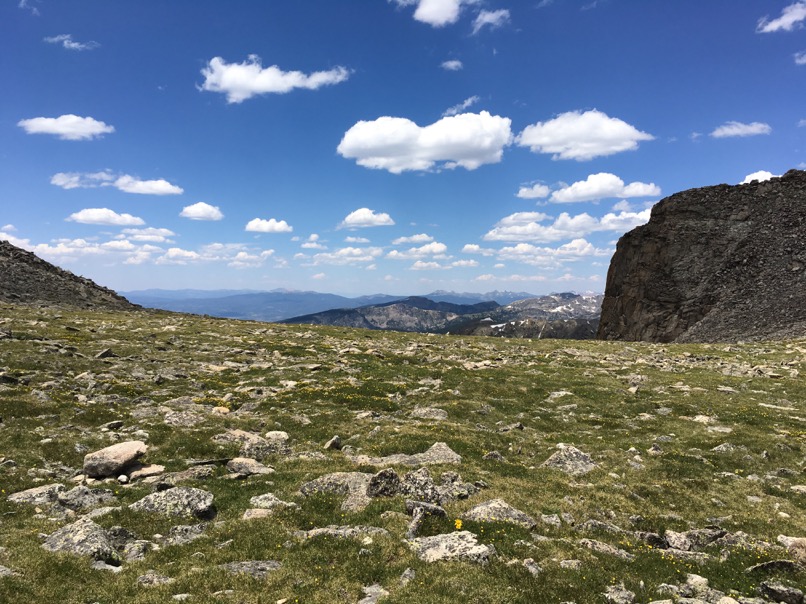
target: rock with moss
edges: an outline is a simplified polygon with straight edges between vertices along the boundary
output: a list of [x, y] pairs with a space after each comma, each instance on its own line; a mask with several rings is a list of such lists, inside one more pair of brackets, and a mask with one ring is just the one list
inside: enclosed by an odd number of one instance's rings
[[189, 487], [176, 487], [163, 491], [153, 493], [130, 505], [129, 508], [133, 510], [177, 516], [192, 516], [202, 519], [211, 519], [217, 514], [213, 502], [214, 498], [213, 494], [205, 490]]

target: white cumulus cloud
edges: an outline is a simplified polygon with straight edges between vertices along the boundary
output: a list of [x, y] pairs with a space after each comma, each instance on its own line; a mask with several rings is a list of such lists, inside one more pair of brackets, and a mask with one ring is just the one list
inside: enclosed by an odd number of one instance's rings
[[791, 31], [797, 27], [802, 27], [802, 23], [806, 18], [806, 2], [799, 1], [785, 7], [782, 12], [781, 16], [775, 19], [771, 20], [766, 16], [759, 20], [757, 28], [757, 33], [770, 33], [780, 31]]
[[392, 241], [392, 245], [408, 244], [412, 244], [431, 243], [434, 239], [433, 237], [424, 233], [414, 235], [405, 237], [399, 237]]
[[346, 265], [368, 263], [374, 262], [384, 251], [378, 247], [345, 247], [332, 252], [326, 252], [318, 253], [313, 256], [313, 265], [319, 265], [323, 264], [334, 265]]
[[146, 224], [144, 220], [126, 213], [119, 214], [108, 208], [86, 208], [70, 215], [66, 220], [84, 224], [119, 226], [137, 226]]
[[538, 183], [531, 186], [521, 186], [516, 196], [523, 199], [539, 199], [548, 197], [551, 192], [551, 188], [543, 184]]
[[606, 173], [590, 174], [586, 180], [577, 182], [553, 192], [550, 201], [557, 203], [569, 203], [598, 200], [608, 198], [654, 197], [661, 195], [661, 189], [652, 183], [633, 182], [626, 186], [623, 180], [614, 174]]
[[155, 243], [162, 243], [171, 242], [170, 238], [176, 236], [174, 232], [166, 228], [159, 228], [149, 227], [140, 229], [128, 228], [122, 230], [122, 237], [132, 241]]
[[460, 16], [462, 9], [465, 5], [477, 4], [479, 0], [392, 0], [399, 6], [403, 7], [415, 5], [414, 19], [421, 22], [428, 24], [434, 27], [442, 27], [457, 22]]
[[396, 174], [410, 170], [429, 170], [442, 161], [442, 167], [450, 169], [460, 166], [471, 171], [484, 164], [500, 162], [504, 148], [511, 143], [511, 120], [483, 111], [477, 114], [467, 113], [446, 117], [430, 125], [422, 127], [408, 119], [384, 116], [372, 121], [359, 121], [346, 132], [337, 149], [343, 157], [355, 159], [360, 166], [376, 169], [384, 169]]
[[184, 207], [180, 214], [180, 217], [201, 221], [217, 221], [222, 220], [224, 216], [219, 207], [208, 204], [204, 202], [199, 202], [185, 207]]
[[462, 253], [475, 254], [479, 254], [483, 256], [492, 256], [496, 253], [494, 249], [487, 248], [483, 248], [477, 244], [465, 244], [461, 251]]
[[527, 220], [525, 213], [513, 214], [500, 221], [482, 238], [487, 241], [536, 242], [546, 243], [569, 239], [577, 239], [594, 232], [607, 231], [623, 232], [647, 222], [650, 215], [650, 208], [640, 212], [629, 212], [609, 213], [598, 219], [586, 213], [573, 216], [563, 211], [551, 224], [540, 224], [549, 218], [545, 216], [532, 220]]
[[107, 187], [112, 186], [124, 192], [138, 194], [163, 195], [175, 195], [184, 193], [183, 189], [163, 179], [149, 180], [143, 180], [130, 175], [116, 175], [109, 171], [93, 173], [56, 173], [50, 180], [51, 184], [67, 189]]
[[584, 112], [575, 111], [564, 113], [553, 119], [527, 126], [517, 138], [517, 144], [528, 147], [534, 152], [552, 154], [553, 159], [570, 159], [582, 161], [635, 149], [641, 141], [654, 140], [654, 137], [617, 118], [612, 118], [596, 109]]
[[462, 61], [455, 59], [447, 60], [441, 63], [442, 68], [447, 71], [458, 71], [463, 69], [463, 65]]
[[350, 213], [336, 228], [343, 229], [351, 229], [384, 226], [390, 226], [395, 224], [394, 220], [386, 213], [377, 213], [368, 208], [360, 208]]
[[775, 178], [779, 177], [779, 175], [775, 175], [768, 171], [761, 170], [753, 173], [746, 176], [740, 184], [748, 184], [755, 181], [762, 182]]
[[766, 135], [772, 133], [772, 128], [768, 124], [759, 122], [753, 122], [748, 124], [735, 121], [729, 121], [715, 129], [709, 136], [716, 138], [741, 137], [760, 135]]
[[391, 259], [405, 260], [421, 258], [428, 256], [440, 257], [444, 257], [447, 250], [447, 246], [439, 242], [431, 242], [418, 247], [413, 247], [405, 251], [393, 250], [386, 255], [386, 258]]
[[52, 134], [63, 140], [90, 140], [115, 131], [114, 127], [91, 117], [82, 117], [72, 114], [66, 114], [55, 118], [39, 117], [20, 120], [17, 125], [22, 128], [29, 134]]
[[200, 89], [207, 91], [226, 93], [228, 103], [240, 103], [256, 95], [267, 94], [283, 94], [299, 88], [311, 90], [315, 90], [323, 86], [338, 84], [347, 80], [351, 72], [341, 65], [326, 71], [319, 71], [308, 74], [298, 71], [284, 71], [275, 65], [264, 68], [259, 56], [252, 54], [243, 63], [227, 63], [222, 57], [214, 57], [201, 72], [205, 79]]
[[486, 10], [480, 11], [473, 23], [473, 34], [477, 34], [482, 29], [486, 26], [492, 29], [498, 29], [510, 21], [510, 10], [502, 9], [490, 11]]
[[56, 36], [43, 38], [45, 42], [55, 44], [61, 44], [66, 49], [76, 51], [92, 50], [101, 46], [100, 44], [94, 41], [90, 41], [85, 43], [74, 41], [71, 34], [62, 34]]
[[274, 217], [268, 220], [258, 218], [254, 218], [247, 223], [245, 230], [249, 232], [272, 233], [289, 233], [293, 231], [293, 228], [284, 220], [277, 221]]

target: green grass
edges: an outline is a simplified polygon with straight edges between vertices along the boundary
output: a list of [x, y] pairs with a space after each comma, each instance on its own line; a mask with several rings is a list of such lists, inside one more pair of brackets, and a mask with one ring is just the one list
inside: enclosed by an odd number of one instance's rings
[[[175, 594], [192, 593], [192, 602], [357, 602], [364, 586], [378, 583], [390, 592], [388, 603], [602, 602], [606, 587], [622, 582], [642, 602], [662, 598], [655, 592], [662, 583], [680, 584], [690, 571], [705, 576], [716, 589], [752, 597], [762, 578], [744, 571], [760, 561], [788, 557], [776, 543], [777, 535], [806, 536], [806, 498], [789, 487], [806, 483], [806, 341], [733, 345], [658, 345], [606, 342], [501, 340], [242, 322], [156, 312], [128, 313], [92, 312], [0, 305], [0, 322], [14, 337], [0, 340], [0, 369], [20, 380], [0, 387], [0, 564], [22, 574], [0, 579], [1, 602], [166, 602]], [[218, 444], [211, 439], [229, 429], [288, 432], [294, 452], [323, 452], [325, 459], [269, 456], [275, 474], [232, 481], [220, 465], [212, 478], [187, 483], [214, 493], [218, 514], [201, 539], [182, 546], [163, 546], [115, 574], [91, 569], [88, 559], [43, 551], [40, 537], [68, 523], [6, 500], [8, 494], [54, 481], [72, 488], [71, 476], [80, 470], [84, 454], [116, 441], [101, 425], [122, 419], [117, 441], [148, 437], [146, 461], [177, 471], [186, 469], [185, 460], [237, 456], [238, 444]], [[445, 534], [475, 504], [497, 497], [539, 519], [541, 514], [570, 514], [578, 525], [591, 518], [629, 530], [683, 531], [720, 522], [724, 528], [773, 545], [768, 548], [705, 549], [712, 559], [704, 565], [674, 559], [627, 534], [584, 533], [565, 522], [558, 528], [540, 522], [533, 532], [509, 524], [464, 522], [464, 527], [498, 552], [485, 568], [458, 561], [428, 564], [417, 559], [403, 540], [408, 522], [403, 497], [376, 499], [362, 512], [345, 512], [340, 497], [322, 494], [306, 498], [298, 492], [302, 483], [335, 471], [379, 471], [382, 467], [357, 466], [338, 451], [323, 451], [322, 445], [335, 434], [363, 455], [419, 453], [441, 440], [463, 457], [461, 465], [428, 468], [437, 482], [443, 471], [458, 471], [466, 482], [483, 481], [489, 486], [469, 499], [446, 504], [447, 518], [428, 518], [421, 535]], [[120, 526], [159, 544], [173, 525], [197, 522], [130, 511], [124, 507], [151, 492], [147, 485], [95, 484], [114, 491], [121, 509], [96, 520], [104, 527]], [[599, 467], [579, 478], [540, 466], [560, 442], [574, 445], [592, 456]], [[295, 538], [295, 531], [330, 525], [373, 525], [389, 532], [371, 539]], [[251, 497], [268, 492], [299, 505], [262, 520], [242, 521]], [[283, 566], [263, 581], [227, 573], [217, 565], [252, 559], [277, 559]], [[631, 562], [596, 553], [578, 544], [582, 537], [600, 540], [636, 555]], [[146, 588], [135, 583], [149, 569], [177, 580], [171, 585]], [[445, 409], [447, 421], [411, 419], [412, 409], [425, 406]], [[180, 428], [165, 423], [166, 412], [196, 413], [197, 424]], [[805, 571], [776, 577], [791, 585], [806, 584]], [[543, 570], [536, 579], [522, 566], [524, 558], [533, 558]], [[741, 448], [722, 454], [711, 449], [726, 442]], [[486, 461], [483, 455], [497, 449], [506, 461]], [[562, 560], [581, 560], [581, 569], [562, 568]], [[399, 579], [408, 567], [416, 577], [404, 586]], [[95, 359], [107, 347], [118, 356]], [[169, 402], [177, 397], [190, 397], [191, 405]], [[661, 455], [647, 452], [657, 442]], [[212, 414], [221, 405], [231, 413]], [[504, 431], [518, 421], [524, 428]]]

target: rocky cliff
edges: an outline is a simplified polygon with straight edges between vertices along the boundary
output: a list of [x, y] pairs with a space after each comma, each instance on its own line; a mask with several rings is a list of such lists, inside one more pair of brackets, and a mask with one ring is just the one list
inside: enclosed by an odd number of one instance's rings
[[620, 239], [609, 268], [598, 337], [602, 339], [665, 342], [706, 342], [775, 339], [806, 336], [806, 172], [793, 170], [779, 178], [737, 186], [720, 185], [680, 192], [659, 202], [653, 209], [648, 223], [629, 232]]
[[59, 268], [41, 259], [34, 254], [17, 247], [4, 240], [0, 240], [0, 301], [22, 303], [47, 303], [85, 308], [101, 308], [132, 309], [137, 307], [111, 290], [100, 286], [92, 281]]

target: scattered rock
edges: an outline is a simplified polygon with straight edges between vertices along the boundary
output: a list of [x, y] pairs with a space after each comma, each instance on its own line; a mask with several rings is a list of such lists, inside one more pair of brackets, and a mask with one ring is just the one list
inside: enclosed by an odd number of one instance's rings
[[59, 493], [65, 491], [64, 485], [56, 483], [33, 488], [22, 491], [9, 495], [7, 499], [13, 503], [23, 503], [33, 505], [45, 505], [57, 501]]
[[175, 582], [175, 579], [167, 576], [161, 575], [152, 570], [151, 570], [137, 577], [137, 585], [144, 587], [150, 587], [170, 584]]
[[124, 473], [124, 469], [146, 453], [148, 447], [141, 441], [128, 441], [113, 445], [92, 453], [87, 454], [84, 459], [83, 473], [92, 478], [101, 478], [115, 476]]
[[335, 435], [322, 447], [326, 450], [342, 450], [342, 442], [341, 438], [337, 435]]
[[596, 465], [589, 456], [573, 446], [567, 445], [561, 443], [556, 446], [559, 450], [548, 458], [542, 465], [546, 467], [557, 469], [567, 474], [575, 476], [583, 475], [595, 469]]
[[179, 516], [193, 516], [203, 519], [208, 519], [214, 517], [216, 512], [213, 503], [213, 493], [199, 489], [188, 487], [176, 487], [163, 491], [153, 493], [134, 503], [128, 507], [133, 510]]
[[446, 517], [446, 512], [441, 506], [425, 502], [408, 500], [406, 503], [406, 512], [412, 516], [412, 520], [409, 524], [406, 536], [407, 539], [413, 539], [417, 534], [426, 516]]
[[398, 454], [382, 457], [373, 457], [362, 455], [350, 457], [351, 461], [357, 464], [379, 466], [404, 465], [412, 466], [446, 464], [461, 464], [461, 457], [449, 448], [445, 442], [437, 442], [423, 453], [410, 455], [408, 454]]
[[486, 502], [478, 504], [469, 510], [463, 515], [465, 519], [480, 522], [503, 522], [517, 525], [529, 529], [534, 528], [537, 524], [533, 518], [521, 511], [513, 507], [501, 499], [493, 499]]
[[121, 557], [114, 547], [106, 531], [90, 519], [82, 518], [74, 523], [64, 526], [48, 536], [42, 545], [44, 549], [53, 552], [63, 552], [83, 556], [88, 556], [96, 560], [117, 566], [121, 563]]
[[479, 544], [475, 535], [467, 531], [459, 531], [446, 534], [417, 538], [407, 541], [410, 547], [420, 559], [426, 562], [435, 562], [445, 560], [462, 560], [480, 564], [487, 564], [495, 552], [494, 546], [490, 545]]
[[594, 551], [595, 552], [612, 556], [627, 560], [633, 560], [635, 556], [623, 550], [614, 547], [608, 544], [599, 541], [588, 539], [580, 539], [578, 544]]
[[245, 574], [258, 579], [264, 579], [272, 572], [278, 570], [282, 566], [280, 562], [271, 560], [253, 560], [249, 561], [233, 562], [219, 565], [219, 567], [233, 574]]
[[409, 413], [410, 417], [420, 419], [435, 420], [439, 421], [448, 419], [448, 412], [440, 408], [424, 407], [414, 407], [416, 408]]
[[322, 476], [314, 480], [303, 484], [300, 488], [300, 493], [306, 497], [318, 493], [332, 493], [347, 496], [342, 506], [342, 510], [359, 511], [365, 508], [371, 500], [367, 494], [367, 488], [373, 475], [368, 473], [352, 472], [337, 472]]
[[245, 477], [253, 475], [260, 475], [271, 474], [275, 472], [273, 468], [266, 466], [254, 459], [241, 457], [237, 457], [229, 461], [226, 466], [229, 471], [235, 474]]
[[365, 597], [360, 600], [357, 604], [378, 604], [379, 600], [384, 597], [390, 595], [388, 591], [384, 590], [378, 583], [370, 586], [362, 587]]
[[604, 594], [605, 600], [614, 604], [632, 604], [635, 600], [635, 594], [624, 587], [623, 583], [618, 585], [613, 585], [609, 586]]
[[295, 531], [294, 536], [301, 539], [309, 539], [324, 536], [340, 538], [354, 538], [366, 535], [388, 535], [388, 531], [382, 528], [370, 526], [344, 526], [330, 525], [326, 527], [316, 528], [305, 531]]
[[796, 588], [787, 586], [779, 582], [773, 581], [763, 581], [758, 588], [759, 594], [778, 603], [791, 604], [803, 604], [804, 600], [804, 595], [802, 591]]

